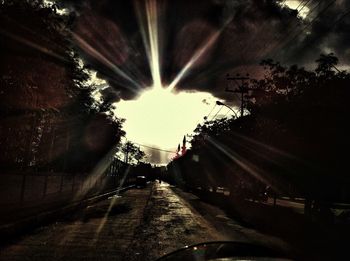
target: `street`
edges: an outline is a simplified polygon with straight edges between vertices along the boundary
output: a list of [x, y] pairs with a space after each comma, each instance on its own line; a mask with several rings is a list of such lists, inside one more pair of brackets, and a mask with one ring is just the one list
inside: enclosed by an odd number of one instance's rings
[[97, 203], [70, 215], [55, 223], [38, 229], [19, 238], [1, 249], [0, 260], [105, 260], [154, 260], [161, 256], [184, 246], [207, 241], [224, 240], [230, 240], [257, 243], [280, 248], [287, 248], [286, 244], [277, 238], [264, 235], [252, 229], [243, 226], [236, 221], [229, 218], [218, 208], [200, 201], [196, 196], [173, 187], [166, 183], [161, 184], [154, 182], [141, 189], [131, 189], [122, 194]]

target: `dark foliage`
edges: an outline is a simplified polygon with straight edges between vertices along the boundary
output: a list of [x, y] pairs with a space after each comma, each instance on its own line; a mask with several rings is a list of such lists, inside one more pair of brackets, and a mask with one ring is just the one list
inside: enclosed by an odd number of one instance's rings
[[7, 0], [0, 3], [0, 54], [1, 58], [0, 69], [1, 74], [0, 83], [0, 128], [1, 132], [0, 141], [1, 150], [0, 157], [0, 168], [5, 171], [31, 171], [86, 172], [91, 170], [103, 156], [117, 144], [124, 133], [122, 129], [123, 120], [119, 119], [109, 112], [111, 108], [111, 103], [98, 104], [91, 96], [95, 86], [85, 84], [89, 77], [88, 72], [81, 63], [71, 39], [70, 30], [72, 23], [72, 16], [58, 14], [55, 5], [51, 6], [40, 1]]
[[338, 70], [336, 66], [338, 60], [333, 54], [323, 55], [317, 61], [317, 68], [313, 71], [308, 71], [295, 65], [288, 68], [271, 60], [262, 61], [261, 65], [265, 67], [265, 77], [260, 80], [252, 80], [251, 85], [254, 90], [246, 106], [251, 114], [234, 120], [223, 119], [207, 122], [196, 129], [192, 144], [192, 150], [183, 157], [172, 162], [169, 166], [171, 175], [176, 179], [191, 187], [206, 186], [214, 187], [219, 186], [228, 187], [238, 195], [252, 197], [252, 193], [258, 194], [268, 186], [280, 194], [295, 197], [299, 196], [324, 200], [349, 201], [350, 197], [347, 188], [350, 182], [348, 173], [347, 158], [347, 150], [350, 145], [348, 119], [350, 90], [350, 75], [346, 72]]

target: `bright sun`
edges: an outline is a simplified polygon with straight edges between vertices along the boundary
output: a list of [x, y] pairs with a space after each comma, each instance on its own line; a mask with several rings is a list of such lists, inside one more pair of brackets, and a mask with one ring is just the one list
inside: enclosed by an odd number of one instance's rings
[[125, 118], [124, 128], [127, 134], [127, 138], [134, 142], [146, 145], [174, 151], [182, 140], [184, 135], [192, 133], [198, 123], [202, 123], [204, 117], [209, 113], [216, 101], [215, 97], [209, 93], [203, 92], [183, 92], [175, 93], [170, 91], [169, 88], [160, 87], [156, 88], [154, 87], [143, 92], [138, 99], [127, 101], [122, 100], [116, 104], [116, 114], [120, 117]]

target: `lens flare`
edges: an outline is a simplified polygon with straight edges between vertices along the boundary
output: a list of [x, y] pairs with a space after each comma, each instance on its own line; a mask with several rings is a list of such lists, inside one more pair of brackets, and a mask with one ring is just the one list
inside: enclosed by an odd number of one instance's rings
[[[146, 17], [146, 21], [144, 22], [144, 17], [141, 12], [142, 8], [140, 5], [139, 1], [135, 1], [135, 9], [138, 20], [141, 33], [148, 60], [151, 72], [153, 83], [154, 88], [162, 88], [161, 75], [160, 58], [159, 37], [158, 8], [156, 0], [149, 0], [145, 2]], [[147, 31], [145, 28], [144, 23], [147, 23]]]
[[[113, 198], [112, 198], [108, 208], [97, 229], [95, 235], [94, 242], [96, 242], [100, 234], [108, 219], [108, 217], [115, 204], [117, 203], [119, 191]], [[124, 171], [123, 177], [120, 183], [117, 192], [124, 184], [124, 182], [130, 170], [130, 166], [128, 166], [128, 167], [125, 172]]]
[[157, 9], [156, 0], [146, 1], [146, 5], [147, 19], [148, 29], [151, 51], [151, 67], [153, 82], [155, 87], [161, 87], [160, 66], [159, 61], [158, 28]]
[[13, 40], [17, 41], [34, 49], [40, 52], [50, 56], [58, 59], [65, 62], [67, 61], [67, 59], [61, 55], [53, 51], [42, 45], [40, 45], [32, 41], [18, 35], [13, 34], [2, 29], [0, 29], [0, 34], [2, 34], [13, 39]]
[[116, 154], [118, 150], [118, 146], [116, 144], [103, 158], [94, 168], [90, 174], [89, 173], [89, 178], [86, 178], [80, 189], [75, 195], [73, 198], [73, 202], [78, 200], [80, 199], [89, 193], [91, 188], [92, 188], [91, 184], [97, 184], [98, 181], [101, 180], [102, 176], [104, 176], [107, 169], [110, 165], [113, 160], [114, 155]]
[[128, 87], [129, 90], [135, 93], [139, 93], [138, 92], [142, 87], [139, 83], [135, 81], [128, 75], [117, 66], [99, 52], [88, 43], [80, 36], [77, 34], [73, 32], [71, 32], [76, 41], [83, 50], [90, 55], [111, 69], [118, 75], [125, 79], [126, 80], [131, 84], [138, 90], [133, 89], [135, 88]]
[[216, 148], [223, 153], [239, 166], [248, 173], [256, 178], [265, 184], [267, 184], [271, 186], [271, 183], [263, 177], [262, 173], [259, 172], [256, 168], [256, 167], [251, 164], [236, 153], [226, 146], [217, 141], [210, 137], [206, 139]]
[[[153, 88], [142, 93], [137, 100], [122, 100], [116, 104], [116, 112], [119, 116], [127, 119], [124, 125], [126, 131], [129, 139], [139, 143], [151, 146], [157, 145], [165, 149], [173, 150], [182, 139], [184, 134], [190, 133], [195, 129], [198, 119], [202, 119], [208, 112], [216, 99], [209, 93], [203, 92], [197, 92], [193, 93], [187, 92], [172, 93], [168, 88], [159, 89]], [[203, 102], [204, 100], [210, 101], [209, 105]]]
[[169, 85], [168, 88], [172, 91], [175, 87], [184, 76], [188, 73], [190, 69], [197, 61], [208, 49], [208, 48], [212, 46], [219, 36], [221, 32], [222, 31], [217, 31], [209, 37], [202, 46], [198, 49], [187, 63], [181, 70], [175, 78]]
[[177, 75], [173, 81], [169, 84], [168, 88], [172, 91], [180, 81], [180, 80], [188, 74], [192, 66], [196, 64], [196, 63], [208, 50], [216, 41], [226, 27], [232, 21], [233, 17], [231, 15], [224, 23], [222, 27], [218, 30], [211, 34], [210, 35], [204, 42], [199, 49], [196, 50], [194, 54], [183, 68]]

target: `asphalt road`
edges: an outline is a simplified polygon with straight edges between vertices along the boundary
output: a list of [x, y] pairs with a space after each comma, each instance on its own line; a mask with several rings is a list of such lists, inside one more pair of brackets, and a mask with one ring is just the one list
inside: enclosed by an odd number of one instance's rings
[[177, 188], [171, 188], [175, 194], [179, 195], [183, 200], [185, 200], [189, 207], [195, 211], [211, 225], [217, 232], [220, 236], [220, 240], [224, 240], [240, 242], [244, 242], [262, 245], [276, 249], [278, 249], [284, 252], [290, 252], [291, 250], [289, 245], [281, 239], [273, 236], [262, 233], [252, 228], [248, 225], [241, 222], [229, 216], [220, 208], [202, 201], [196, 196], [191, 193], [185, 192]]
[[92, 205], [50, 225], [38, 229], [1, 248], [0, 253], [0, 260], [8, 261], [17, 260], [101, 260], [105, 261], [112, 260], [153, 260], [165, 254], [187, 245], [208, 241], [229, 240], [258, 243], [277, 248], [288, 249], [287, 245], [280, 239], [265, 235], [243, 225], [227, 216], [218, 208], [203, 202], [190, 193], [186, 193], [165, 183], [151, 183], [145, 188], [128, 190], [120, 196], [116, 196]]

